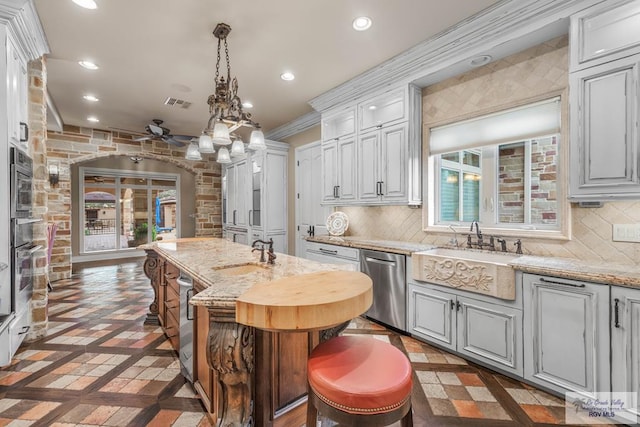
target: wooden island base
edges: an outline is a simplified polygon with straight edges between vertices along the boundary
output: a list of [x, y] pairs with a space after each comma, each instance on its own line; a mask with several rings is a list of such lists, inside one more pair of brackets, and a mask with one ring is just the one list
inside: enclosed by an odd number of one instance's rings
[[[278, 254], [279, 263], [269, 268], [268, 274], [262, 273], [251, 283], [249, 278], [225, 277], [218, 273], [219, 267], [193, 261], [202, 254], [218, 262], [253, 262], [250, 248], [218, 239], [182, 239], [172, 243], [164, 243], [145, 248], [147, 255], [144, 270], [150, 280], [154, 293], [154, 301], [150, 304], [147, 319], [151, 322], [159, 322], [174, 349], [179, 352], [181, 343], [180, 324], [180, 291], [177, 281], [181, 270], [193, 277], [193, 305], [188, 308], [187, 317], [193, 319], [193, 384], [201, 400], [213, 419], [225, 427], [256, 426], [302, 426], [306, 420], [307, 382], [306, 364], [309, 353], [320, 341], [336, 334], [353, 317], [342, 312], [340, 326], [333, 321], [324, 327], [302, 328], [306, 332], [270, 331], [236, 322], [236, 299], [247, 289], [272, 277], [283, 277], [329, 270], [335, 267]], [[358, 297], [362, 305], [370, 306], [370, 295], [365, 298]], [[371, 293], [370, 284], [367, 293]]]

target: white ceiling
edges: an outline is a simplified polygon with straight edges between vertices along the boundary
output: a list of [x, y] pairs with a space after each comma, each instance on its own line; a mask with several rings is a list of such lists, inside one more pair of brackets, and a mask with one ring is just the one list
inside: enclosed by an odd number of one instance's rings
[[[211, 33], [218, 22], [225, 22], [233, 28], [228, 38], [232, 74], [239, 79], [239, 97], [254, 104], [253, 117], [267, 131], [312, 111], [309, 100], [427, 39], [496, 2], [492, 0], [278, 0], [261, 1], [241, 0], [96, 0], [98, 10], [82, 9], [70, 0], [34, 0], [52, 53], [47, 58], [48, 90], [65, 124], [106, 129], [122, 129], [144, 132], [144, 126], [155, 118], [163, 119], [172, 133], [198, 135], [206, 124], [208, 117], [207, 96], [213, 92], [217, 40]], [[356, 32], [351, 27], [352, 19], [362, 15], [372, 17], [373, 25], [367, 32]], [[163, 105], [167, 97], [179, 98], [193, 103], [187, 110]], [[76, 63], [84, 59], [92, 60], [101, 67], [96, 71], [87, 71]], [[284, 71], [293, 71], [297, 78], [291, 82], [282, 81], [279, 76]], [[98, 96], [100, 103], [90, 103], [81, 98], [88, 93]], [[96, 125], [86, 121], [88, 115], [96, 115], [101, 121]]]

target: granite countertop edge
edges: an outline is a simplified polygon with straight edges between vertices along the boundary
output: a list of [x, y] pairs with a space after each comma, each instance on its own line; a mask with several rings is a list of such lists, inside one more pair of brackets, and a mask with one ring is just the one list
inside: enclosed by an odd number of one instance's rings
[[[515, 270], [533, 274], [547, 275], [574, 280], [585, 281], [602, 284], [636, 288], [640, 288], [640, 267], [636, 265], [615, 263], [604, 261], [584, 261], [576, 259], [530, 255], [522, 255], [509, 263]], [[369, 249], [397, 253], [412, 256], [418, 252], [427, 251], [439, 247], [434, 245], [395, 241], [371, 239], [360, 237], [343, 236], [339, 237], [325, 235], [321, 236], [306, 237], [306, 241], [363, 249]]]

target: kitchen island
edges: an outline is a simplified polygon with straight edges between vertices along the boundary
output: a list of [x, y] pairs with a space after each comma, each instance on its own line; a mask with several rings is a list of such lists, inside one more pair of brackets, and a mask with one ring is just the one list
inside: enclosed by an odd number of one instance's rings
[[[212, 417], [223, 420], [220, 425], [229, 426], [259, 425], [264, 426], [288, 426], [303, 425], [305, 421], [306, 383], [306, 360], [311, 349], [340, 326], [329, 324], [326, 331], [321, 328], [288, 332], [263, 330], [240, 323], [236, 320], [236, 306], [238, 298], [257, 285], [263, 286], [269, 282], [279, 283], [286, 279], [311, 273], [332, 272], [348, 269], [344, 266], [323, 264], [278, 253], [274, 266], [259, 262], [260, 252], [252, 252], [252, 248], [221, 239], [207, 238], [193, 238], [151, 243], [142, 247], [147, 253], [144, 269], [156, 294], [145, 323], [161, 325], [175, 349], [179, 352], [185, 341], [185, 329], [180, 327], [181, 308], [177, 280], [180, 275], [188, 275], [193, 281], [191, 305], [181, 309], [188, 312], [195, 307], [193, 318], [193, 378], [194, 386]], [[306, 287], [313, 283], [307, 280]], [[365, 311], [366, 307], [353, 316]]]

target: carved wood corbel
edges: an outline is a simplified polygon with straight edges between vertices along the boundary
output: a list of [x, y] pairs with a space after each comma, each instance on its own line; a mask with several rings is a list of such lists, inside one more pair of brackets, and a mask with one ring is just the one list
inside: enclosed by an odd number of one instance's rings
[[217, 372], [222, 395], [222, 405], [220, 412], [219, 426], [226, 427], [237, 427], [254, 426], [253, 414], [254, 410], [254, 352], [255, 332], [254, 328], [236, 323], [233, 309], [215, 309], [210, 309], [210, 326], [209, 330], [207, 359], [209, 366]]
[[150, 250], [145, 250], [147, 257], [145, 260], [143, 268], [145, 274], [150, 280], [151, 286], [154, 292], [154, 298], [152, 302], [149, 306], [149, 312], [143, 324], [159, 325], [158, 313], [159, 313], [158, 297], [159, 293], [159, 288], [163, 279], [162, 272], [164, 264], [164, 260], [158, 256], [157, 252]]

